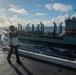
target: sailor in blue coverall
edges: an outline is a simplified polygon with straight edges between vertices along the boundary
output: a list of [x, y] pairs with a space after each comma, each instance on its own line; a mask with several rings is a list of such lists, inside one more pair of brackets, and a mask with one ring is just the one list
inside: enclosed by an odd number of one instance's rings
[[13, 50], [15, 50], [16, 60], [17, 58], [17, 63], [21, 65], [23, 63], [20, 61], [18, 49], [19, 42], [18, 44], [17, 31], [16, 29], [12, 24], [9, 28], [10, 32], [9, 33], [10, 45], [10, 50], [8, 54], [7, 60], [9, 61], [7, 62], [11, 62], [10, 59], [13, 52]]

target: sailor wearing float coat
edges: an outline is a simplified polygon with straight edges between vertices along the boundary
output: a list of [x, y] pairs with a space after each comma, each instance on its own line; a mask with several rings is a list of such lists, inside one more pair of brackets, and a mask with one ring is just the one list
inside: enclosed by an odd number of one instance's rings
[[14, 49], [15, 51], [15, 53], [17, 61], [18, 64], [22, 64], [19, 57], [18, 47], [19, 43], [17, 36], [17, 30], [12, 24], [9, 28], [10, 32], [9, 30], [9, 38], [10, 46], [10, 50], [8, 54], [7, 60], [9, 61], [7, 62], [11, 62], [10, 59]]

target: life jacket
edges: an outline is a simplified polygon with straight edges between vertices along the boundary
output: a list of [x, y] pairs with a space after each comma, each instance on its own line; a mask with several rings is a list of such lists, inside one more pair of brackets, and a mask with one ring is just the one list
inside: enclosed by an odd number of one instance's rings
[[[18, 37], [16, 36], [14, 37], [12, 37], [12, 40], [9, 36], [9, 43], [14, 46], [18, 46], [19, 44]], [[15, 34], [15, 33], [11, 31], [8, 33], [12, 34], [11, 33]]]

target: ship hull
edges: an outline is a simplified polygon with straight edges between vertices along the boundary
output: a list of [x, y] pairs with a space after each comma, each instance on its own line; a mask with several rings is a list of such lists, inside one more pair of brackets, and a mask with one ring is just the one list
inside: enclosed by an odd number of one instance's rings
[[48, 43], [48, 45], [56, 47], [59, 47], [72, 49], [76, 49], [76, 38], [74, 37], [66, 37], [68, 36], [60, 37], [53, 37], [39, 36], [18, 36], [19, 40], [27, 40], [41, 42]]

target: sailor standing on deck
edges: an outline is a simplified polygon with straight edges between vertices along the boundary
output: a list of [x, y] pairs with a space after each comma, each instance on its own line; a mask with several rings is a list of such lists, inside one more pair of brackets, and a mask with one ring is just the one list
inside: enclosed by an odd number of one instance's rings
[[9, 28], [10, 32], [9, 33], [9, 38], [10, 46], [10, 50], [8, 54], [7, 60], [9, 61], [7, 62], [11, 62], [10, 59], [14, 49], [15, 49], [15, 53], [17, 61], [17, 63], [21, 65], [22, 64], [19, 57], [18, 47], [19, 43], [17, 36], [17, 30], [12, 24]]

